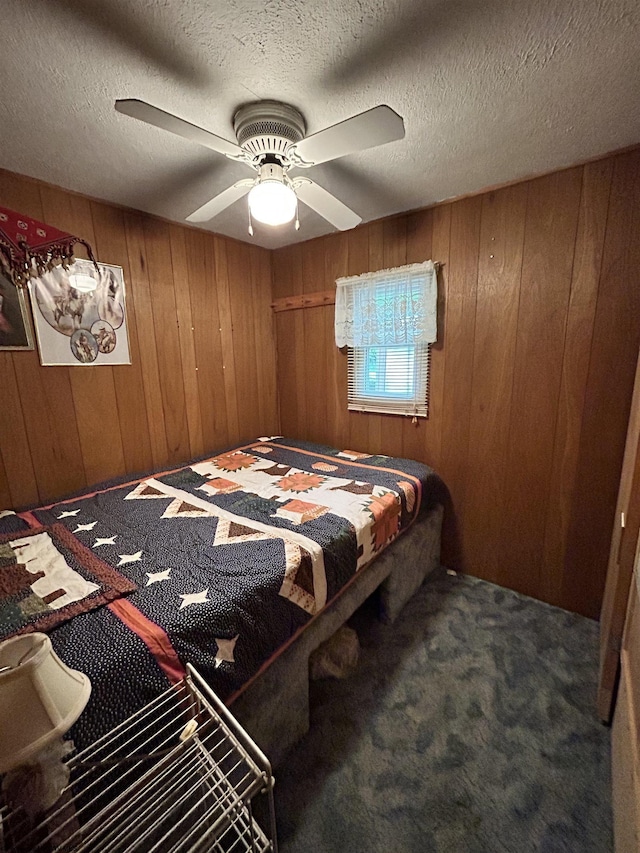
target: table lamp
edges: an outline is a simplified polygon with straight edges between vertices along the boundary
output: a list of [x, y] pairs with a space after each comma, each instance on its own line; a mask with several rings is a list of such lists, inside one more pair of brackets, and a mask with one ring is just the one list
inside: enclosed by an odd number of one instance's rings
[[[2, 786], [6, 789], [10, 774], [25, 766], [37, 765], [40, 754], [62, 737], [79, 717], [86, 705], [91, 692], [91, 683], [86, 675], [67, 666], [54, 652], [49, 637], [41, 633], [31, 633], [12, 638], [0, 643], [0, 774], [7, 774]], [[50, 807], [57, 797], [49, 792], [38, 805], [42, 808]]]

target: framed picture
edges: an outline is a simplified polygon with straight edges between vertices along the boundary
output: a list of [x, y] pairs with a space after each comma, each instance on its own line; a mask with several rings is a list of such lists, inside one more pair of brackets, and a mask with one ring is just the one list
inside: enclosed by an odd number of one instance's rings
[[[41, 364], [46, 366], [61, 365], [73, 366], [130, 364], [130, 356], [126, 320], [125, 285], [122, 267], [99, 263], [97, 271], [92, 262], [78, 259], [67, 271], [60, 265], [28, 283]], [[87, 283], [95, 289], [88, 290]]]
[[34, 342], [25, 293], [21, 288], [17, 288], [5, 275], [0, 272], [0, 350], [34, 350]]

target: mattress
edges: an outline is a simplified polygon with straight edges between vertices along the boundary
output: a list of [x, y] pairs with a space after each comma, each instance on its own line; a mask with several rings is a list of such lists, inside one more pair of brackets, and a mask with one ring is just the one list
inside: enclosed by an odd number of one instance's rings
[[[276, 437], [266, 437], [166, 471], [92, 489], [86, 493], [0, 521], [14, 543], [21, 527], [39, 530], [56, 541], [54, 533], [61, 525], [77, 544], [66, 560], [80, 572], [98, 561], [127, 581], [111, 600], [72, 614], [48, 631], [56, 651], [67, 664], [88, 674], [93, 687], [89, 705], [71, 732], [77, 747], [86, 746], [182, 677], [186, 661], [193, 663], [222, 699], [232, 699], [338, 597], [392, 543], [441, 500], [442, 484], [431, 468], [413, 461], [353, 452]], [[38, 629], [37, 621], [20, 630]]]

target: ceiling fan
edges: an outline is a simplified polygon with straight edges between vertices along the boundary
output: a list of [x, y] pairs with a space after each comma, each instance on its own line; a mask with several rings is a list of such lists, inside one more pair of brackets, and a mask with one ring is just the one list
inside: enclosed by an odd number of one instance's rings
[[295, 228], [299, 228], [298, 199], [340, 230], [348, 230], [361, 222], [361, 217], [330, 193], [306, 176], [289, 176], [289, 170], [296, 168], [306, 168], [393, 141], [404, 137], [404, 121], [390, 106], [380, 105], [305, 138], [306, 126], [302, 115], [295, 107], [277, 101], [265, 100], [239, 107], [232, 122], [238, 143], [229, 141], [136, 98], [115, 101], [117, 111], [202, 145], [235, 161], [245, 163], [257, 172], [255, 177], [239, 180], [188, 216], [187, 222], [207, 222], [248, 193], [249, 233], [253, 235], [252, 218], [268, 225], [282, 225], [295, 218]]

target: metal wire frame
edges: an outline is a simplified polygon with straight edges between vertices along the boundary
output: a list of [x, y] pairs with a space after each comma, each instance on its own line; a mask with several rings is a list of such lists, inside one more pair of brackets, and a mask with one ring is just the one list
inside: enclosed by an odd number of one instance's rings
[[[149, 853], [204, 853], [208, 851], [277, 851], [271, 768], [267, 759], [198, 674], [189, 664], [186, 678], [86, 749], [68, 759], [71, 781], [54, 807], [32, 822], [24, 812], [12, 812], [4, 805], [0, 810], [0, 850], [10, 853], [63, 853], [143, 851]], [[250, 800], [259, 792], [268, 795], [268, 827], [264, 830], [254, 818]], [[191, 719], [197, 723], [196, 731], [183, 740], [179, 739]]]

